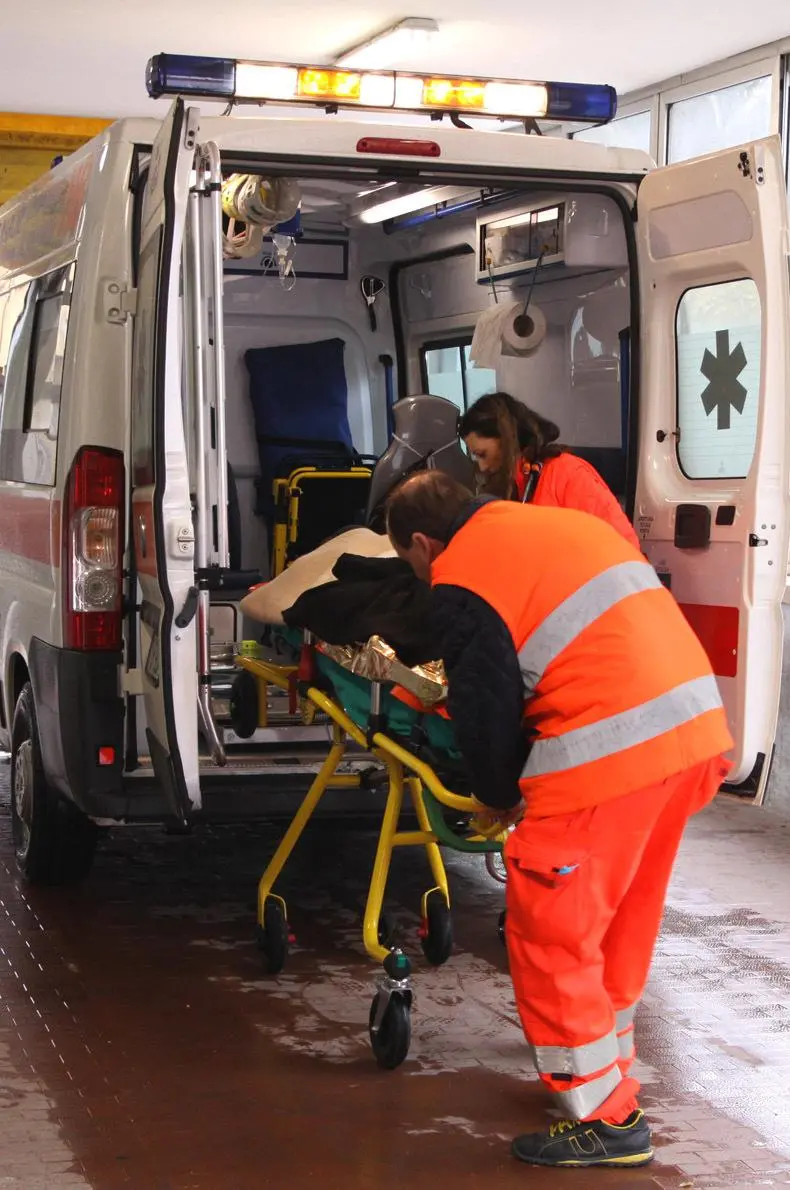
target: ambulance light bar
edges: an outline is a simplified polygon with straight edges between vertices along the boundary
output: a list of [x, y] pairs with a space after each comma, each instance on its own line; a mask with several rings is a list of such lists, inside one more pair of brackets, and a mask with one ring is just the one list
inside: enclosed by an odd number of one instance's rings
[[358, 71], [328, 67], [313, 67], [160, 53], [151, 59], [147, 68], [147, 91], [152, 98], [173, 95], [241, 103], [304, 103], [323, 106], [384, 110], [493, 116], [505, 119], [550, 119], [563, 121], [605, 123], [614, 118], [617, 104], [616, 92], [610, 86], [562, 83], [427, 76], [390, 71]]

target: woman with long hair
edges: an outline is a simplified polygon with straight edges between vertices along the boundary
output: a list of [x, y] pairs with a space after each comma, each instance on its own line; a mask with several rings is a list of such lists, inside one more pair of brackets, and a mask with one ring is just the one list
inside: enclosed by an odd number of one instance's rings
[[540, 415], [506, 393], [495, 393], [480, 398], [460, 419], [459, 432], [476, 464], [482, 492], [502, 498], [541, 505], [570, 508], [590, 513], [606, 521], [641, 552], [639, 539], [614, 495], [596, 470], [587, 462], [569, 452], [557, 442], [560, 432], [556, 424]]

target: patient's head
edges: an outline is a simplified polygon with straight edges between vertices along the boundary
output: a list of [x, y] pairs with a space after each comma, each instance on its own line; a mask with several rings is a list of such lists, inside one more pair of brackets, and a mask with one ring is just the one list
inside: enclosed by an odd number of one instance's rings
[[387, 532], [396, 551], [403, 560], [408, 561], [419, 578], [429, 582], [432, 563], [446, 547], [455, 521], [474, 498], [471, 492], [447, 474], [432, 469], [413, 476], [398, 486], [389, 496], [386, 507]]

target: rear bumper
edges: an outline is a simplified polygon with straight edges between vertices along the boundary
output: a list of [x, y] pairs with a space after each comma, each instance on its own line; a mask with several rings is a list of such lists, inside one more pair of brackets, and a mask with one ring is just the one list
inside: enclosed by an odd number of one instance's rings
[[[58, 648], [34, 638], [30, 647], [29, 666], [35, 701], [43, 765], [48, 783], [67, 797], [92, 818], [112, 817], [112, 807], [121, 801], [122, 786], [124, 703], [119, 694], [119, 676], [120, 654], [87, 653]], [[112, 748], [114, 757], [112, 764], [99, 764], [99, 750]]]

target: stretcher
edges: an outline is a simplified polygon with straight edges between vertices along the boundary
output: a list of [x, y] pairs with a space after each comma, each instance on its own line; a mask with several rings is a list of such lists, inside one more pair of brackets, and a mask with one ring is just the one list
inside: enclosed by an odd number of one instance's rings
[[[392, 678], [400, 673], [396, 664], [386, 667], [390, 680], [369, 680], [352, 671], [354, 659], [334, 660], [309, 635], [304, 633], [297, 663], [279, 664], [246, 647], [236, 657], [241, 688], [254, 693], [263, 714], [270, 686], [289, 693], [308, 723], [323, 715], [331, 727], [331, 746], [323, 764], [259, 882], [256, 937], [268, 973], [277, 974], [285, 965], [291, 936], [286, 902], [273, 890], [302, 833], [327, 790], [365, 785], [387, 789], [363, 921], [362, 940], [369, 957], [382, 966], [369, 1014], [369, 1036], [374, 1055], [381, 1068], [394, 1069], [406, 1059], [411, 1040], [412, 961], [392, 937], [382, 908], [393, 851], [402, 847], [423, 847], [433, 883], [422, 897], [420, 940], [424, 958], [436, 967], [450, 959], [453, 943], [450, 890], [440, 847], [494, 857], [501, 855], [505, 834], [481, 830], [474, 820], [475, 807], [471, 797], [448, 788], [444, 781], [459, 776], [459, 758], [449, 721], [436, 714], [420, 715], [391, 693]], [[340, 766], [350, 746], [369, 753], [376, 765], [367, 778], [340, 772]], [[415, 670], [416, 689], [423, 694], [437, 675]], [[418, 829], [401, 829], [401, 819], [410, 806]], [[384, 646], [378, 657], [392, 662]]]
[[297, 466], [285, 477], [274, 479], [272, 487], [274, 507], [274, 521], [272, 531], [271, 577], [276, 577], [296, 558], [308, 553], [341, 529], [364, 522], [372, 475], [372, 467], [361, 462], [341, 467], [336, 460], [332, 463], [317, 462]]

